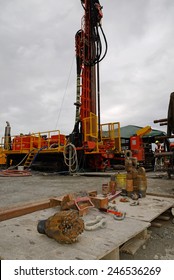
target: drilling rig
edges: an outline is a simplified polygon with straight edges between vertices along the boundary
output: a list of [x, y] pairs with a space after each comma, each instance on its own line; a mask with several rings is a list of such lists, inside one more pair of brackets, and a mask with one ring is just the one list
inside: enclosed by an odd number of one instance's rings
[[105, 34], [102, 27], [103, 9], [98, 0], [80, 0], [84, 13], [81, 22], [81, 27], [75, 36], [76, 66], [77, 73], [76, 86], [76, 100], [74, 104], [76, 106], [75, 115], [75, 123], [72, 132], [67, 136], [59, 133], [61, 131], [52, 131], [41, 133], [33, 133], [29, 135], [20, 135], [13, 137], [9, 136], [10, 142], [10, 147], [6, 144], [5, 152], [7, 157], [7, 162], [8, 166], [11, 164], [16, 165], [23, 164], [25, 168], [34, 168], [39, 169], [44, 167], [49, 169], [52, 165], [58, 171], [68, 170], [72, 172], [82, 169], [95, 171], [100, 170], [104, 170], [108, 167], [124, 161], [124, 155], [121, 151], [120, 124], [119, 122], [101, 124], [100, 99], [100, 73], [99, 64], [105, 57], [107, 52], [108, 46]]
[[[91, 169], [100, 170], [116, 162], [121, 156], [120, 125], [118, 122], [113, 123], [101, 124], [100, 99], [100, 73], [99, 65], [106, 55], [108, 47], [106, 38], [101, 22], [103, 17], [102, 8], [98, 0], [83, 0], [81, 3], [84, 10], [84, 15], [82, 19], [82, 25], [80, 30], [76, 34], [75, 38], [76, 54], [77, 76], [77, 83], [76, 100], [75, 104], [76, 108], [76, 116], [74, 129], [70, 137], [73, 144], [75, 145], [76, 149], [81, 156], [79, 158], [83, 158], [83, 165], [85, 169]], [[104, 43], [104, 49], [102, 43]]]

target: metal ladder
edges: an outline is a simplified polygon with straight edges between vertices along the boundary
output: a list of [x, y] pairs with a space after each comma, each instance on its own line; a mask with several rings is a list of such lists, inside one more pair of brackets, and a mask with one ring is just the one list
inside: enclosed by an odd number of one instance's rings
[[24, 164], [24, 168], [29, 168], [31, 165], [34, 159], [36, 154], [35, 151], [33, 151], [29, 153], [27, 158], [26, 159], [25, 163]]

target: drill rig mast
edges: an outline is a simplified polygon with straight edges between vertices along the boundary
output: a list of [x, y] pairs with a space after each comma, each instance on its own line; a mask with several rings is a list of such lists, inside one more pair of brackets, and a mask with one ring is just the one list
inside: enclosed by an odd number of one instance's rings
[[[95, 117], [98, 111], [97, 123], [98, 123], [97, 139], [90, 139], [96, 141], [100, 141], [100, 95], [99, 66], [99, 62], [105, 57], [107, 50], [107, 42], [101, 24], [101, 20], [103, 16], [102, 12], [102, 8], [98, 0], [81, 0], [81, 3], [84, 10], [84, 15], [82, 19], [82, 25], [80, 30], [76, 34], [75, 39], [76, 53], [77, 75], [77, 84], [76, 103], [74, 104], [76, 107], [76, 112], [75, 125], [73, 133], [75, 137], [78, 141], [74, 140], [75, 146], [82, 146], [83, 144], [85, 131], [84, 130], [84, 125], [83, 121], [87, 118], [89, 118], [92, 113]], [[102, 50], [102, 44], [100, 36], [100, 32], [103, 35], [105, 43], [105, 50], [103, 54]]]

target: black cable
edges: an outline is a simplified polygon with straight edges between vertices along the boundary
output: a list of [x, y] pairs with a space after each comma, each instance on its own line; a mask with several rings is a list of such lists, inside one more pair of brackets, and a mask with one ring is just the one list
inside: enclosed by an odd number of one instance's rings
[[[100, 28], [104, 39], [105, 45], [105, 50], [103, 56], [102, 53], [102, 45], [100, 36], [98, 30], [98, 28], [95, 29], [97, 29], [97, 33], [95, 32], [93, 28], [94, 33], [93, 31], [94, 37], [93, 43], [95, 44], [95, 49], [96, 55], [95, 57], [90, 60], [92, 61], [84, 61], [85, 65], [89, 66], [93, 66], [97, 64], [98, 63], [99, 63], [104, 59], [106, 55], [108, 50], [108, 46], [107, 42], [106, 37], [102, 28], [100, 24], [99, 26]], [[102, 58], [101, 56], [102, 54]]]
[[83, 5], [83, 0], [81, 0], [81, 4], [84, 10], [86, 10], [84, 4]]
[[107, 40], [105, 34], [101, 25], [98, 26], [100, 27], [105, 43], [105, 51], [102, 57], [103, 58], [99, 58], [101, 59], [97, 62], [101, 62], [103, 60], [107, 53], [108, 49], [108, 45]]

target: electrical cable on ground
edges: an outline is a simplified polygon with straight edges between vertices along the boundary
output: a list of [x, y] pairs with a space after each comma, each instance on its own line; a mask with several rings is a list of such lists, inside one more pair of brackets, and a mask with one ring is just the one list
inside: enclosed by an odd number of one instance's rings
[[19, 177], [28, 176], [32, 176], [31, 172], [27, 170], [21, 170], [23, 171], [17, 170], [12, 170], [6, 169], [8, 170], [4, 170], [0, 171], [0, 177]]

